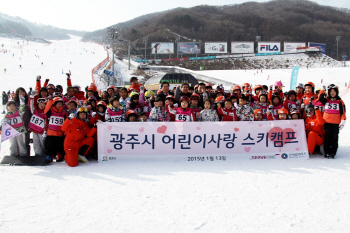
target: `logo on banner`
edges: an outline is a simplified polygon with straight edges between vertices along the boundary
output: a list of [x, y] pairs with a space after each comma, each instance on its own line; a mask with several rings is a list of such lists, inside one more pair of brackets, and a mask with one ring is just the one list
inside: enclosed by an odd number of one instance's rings
[[289, 156], [285, 153], [284, 153], [281, 155], [282, 159], [287, 159], [288, 157]]
[[6, 123], [5, 122], [2, 126], [1, 138], [1, 142], [3, 142], [9, 139], [17, 136], [21, 134], [22, 133], [20, 133], [8, 124]]
[[279, 49], [277, 45], [274, 45], [273, 47], [270, 45], [260, 45], [260, 51], [263, 51], [263, 49], [266, 51], [279, 51]]

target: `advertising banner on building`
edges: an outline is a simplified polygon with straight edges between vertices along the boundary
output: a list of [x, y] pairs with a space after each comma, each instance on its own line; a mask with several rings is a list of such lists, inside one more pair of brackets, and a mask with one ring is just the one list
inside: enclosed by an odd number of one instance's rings
[[205, 45], [205, 53], [215, 54], [216, 53], [228, 53], [227, 42], [206, 42]]
[[200, 42], [196, 43], [197, 42], [180, 42], [177, 44], [178, 54], [199, 54], [201, 53], [201, 49]]
[[241, 159], [251, 160], [260, 159], [308, 159], [309, 157], [303, 120], [280, 120], [282, 121], [226, 122], [135, 122], [111, 123], [99, 123], [97, 127], [98, 131], [98, 162], [113, 162], [123, 160], [157, 160], [190, 161], [188, 162], [199, 161], [206, 162], [218, 160], [224, 161], [228, 160]]
[[174, 54], [174, 43], [162, 42], [154, 42], [151, 44], [152, 48], [152, 54]]
[[258, 53], [272, 53], [281, 52], [281, 42], [265, 42], [261, 41], [259, 42], [258, 43]]
[[241, 42], [237, 41], [235, 42], [231, 42], [231, 53], [236, 54], [243, 54], [254, 53], [254, 42]]
[[284, 52], [287, 53], [295, 53], [297, 52], [296, 49], [302, 47], [306, 47], [306, 43], [304, 42], [284, 42]]
[[310, 42], [308, 43], [309, 47], [317, 47], [323, 50], [320, 52], [323, 54], [326, 54], [326, 44], [320, 43]]

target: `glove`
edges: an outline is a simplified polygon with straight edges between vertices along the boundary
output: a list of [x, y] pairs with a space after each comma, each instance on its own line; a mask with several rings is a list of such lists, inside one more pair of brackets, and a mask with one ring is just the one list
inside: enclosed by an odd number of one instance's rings
[[70, 73], [66, 73], [67, 77], [67, 80], [71, 79], [70, 78]]
[[141, 86], [140, 89], [140, 93], [144, 93], [144, 86]]
[[6, 118], [5, 118], [1, 120], [1, 125], [2, 125], [6, 124], [4, 123], [9, 124], [9, 120]]
[[25, 97], [20, 95], [19, 97], [20, 101], [20, 105], [25, 105]]
[[47, 136], [47, 132], [45, 130], [41, 137], [43, 141], [44, 139], [45, 141], [45, 139]]
[[305, 104], [303, 102], [300, 107], [302, 109], [306, 108], [305, 107]]
[[70, 120], [74, 118], [75, 117], [74, 113], [72, 113], [68, 116], [68, 120], [69, 118]]
[[40, 81], [41, 80], [41, 76], [39, 74], [36, 78], [37, 81]]
[[325, 85], [323, 86], [323, 90], [325, 90], [326, 92], [327, 89]]
[[96, 124], [99, 124], [104, 122], [100, 120], [97, 120]]
[[177, 108], [178, 106], [177, 102], [176, 104], [175, 102], [174, 107]]
[[49, 79], [47, 79], [44, 81], [48, 83], [49, 81]]
[[234, 105], [236, 109], [238, 106], [238, 105], [235, 101]]
[[96, 116], [96, 112], [94, 112], [90, 115], [94, 118]]
[[339, 130], [342, 130], [345, 126], [346, 120], [342, 120], [339, 126]]
[[269, 105], [268, 108], [270, 111], [273, 109], [273, 105]]

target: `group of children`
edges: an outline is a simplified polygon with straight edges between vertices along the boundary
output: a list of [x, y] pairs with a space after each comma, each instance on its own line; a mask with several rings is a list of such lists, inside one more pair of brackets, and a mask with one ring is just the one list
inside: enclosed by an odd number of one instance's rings
[[[226, 93], [219, 86], [215, 91], [210, 83], [199, 83], [190, 91], [190, 84], [184, 83], [175, 90], [175, 96], [171, 91], [163, 89], [163, 85], [169, 87], [169, 83], [163, 83], [162, 88], [156, 93], [146, 90], [134, 76], [131, 80], [131, 85], [128, 89], [124, 88], [118, 90], [112, 86], [108, 86], [106, 91], [99, 94], [94, 84], [86, 88], [86, 93], [80, 90], [80, 86], [71, 84], [70, 74], [67, 74], [67, 93], [63, 95], [63, 89], [61, 85], [49, 84], [47, 79], [42, 88], [40, 75], [36, 81], [36, 94], [31, 96], [26, 103], [26, 93], [20, 93], [20, 104], [10, 100], [6, 106], [8, 111], [4, 120], [17, 130], [21, 132], [28, 130], [33, 133], [33, 140], [35, 155], [46, 156], [48, 162], [53, 161], [54, 157], [58, 161], [65, 159], [69, 166], [78, 166], [78, 161], [87, 162], [86, 156], [96, 157], [97, 147], [97, 139], [96, 128], [99, 122], [166, 122], [171, 121], [180, 122], [203, 121], [257, 121], [299, 119], [303, 119], [308, 140], [308, 148], [311, 155], [314, 151], [316, 146], [320, 146], [320, 152], [327, 158], [334, 158], [337, 152], [339, 130], [343, 128], [346, 122], [345, 105], [339, 96], [339, 88], [332, 84], [315, 93], [315, 86], [311, 81], [304, 85], [299, 84], [295, 91], [282, 92], [282, 83], [279, 81], [269, 87], [256, 84], [254, 88], [246, 82], [241, 86], [235, 85], [230, 93]], [[11, 150], [12, 155], [25, 155], [23, 144], [23, 138], [18, 137], [11, 139], [11, 148], [19, 148]], [[24, 123], [23, 112], [27, 103], [31, 113], [29, 122]]]

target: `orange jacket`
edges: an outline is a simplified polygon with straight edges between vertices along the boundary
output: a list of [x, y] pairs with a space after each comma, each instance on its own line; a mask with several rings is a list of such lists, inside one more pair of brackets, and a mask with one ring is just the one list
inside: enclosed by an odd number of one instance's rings
[[96, 128], [89, 128], [86, 122], [84, 122], [74, 117], [72, 120], [66, 119], [61, 128], [64, 132], [66, 136], [65, 139], [64, 143], [64, 147], [65, 149], [72, 148], [79, 148], [80, 144], [80, 141], [86, 137], [91, 137], [97, 132]]
[[302, 100], [304, 95], [304, 93], [297, 93], [296, 99], [298, 100]]
[[305, 105], [309, 104], [309, 101], [311, 97], [314, 97], [314, 99], [312, 103], [314, 103], [317, 99], [317, 95], [314, 93], [305, 93], [303, 96], [302, 100], [304, 104]]
[[305, 120], [305, 129], [307, 134], [309, 134], [309, 132], [313, 131], [319, 134], [323, 139], [325, 134], [323, 125], [324, 125], [325, 122], [323, 118], [322, 114], [319, 110], [315, 110], [315, 115], [311, 117], [307, 117]]
[[[41, 80], [37, 80], [36, 82], [36, 86], [35, 89], [37, 92], [38, 94], [40, 92], [41, 86]], [[49, 82], [45, 80], [43, 87], [47, 87], [48, 83]]]
[[[272, 99], [272, 95], [273, 91], [269, 90], [268, 95], [268, 101], [272, 100], [271, 97]], [[281, 91], [280, 90], [279, 95], [282, 102], [283, 102], [284, 96], [283, 92]]]
[[83, 91], [79, 91], [79, 92], [75, 94], [75, 97], [82, 103], [86, 100], [87, 100], [85, 96], [85, 93]]
[[[346, 110], [345, 105], [341, 98], [337, 96], [335, 99], [335, 101], [339, 102], [339, 113], [337, 114], [327, 113], [327, 106], [325, 106], [325, 111], [323, 115], [323, 120], [324, 118], [325, 123], [338, 124], [340, 124], [342, 120], [346, 120]], [[332, 100], [327, 97], [326, 99], [323, 95], [318, 95], [320, 96], [319, 101], [323, 104], [325, 105], [328, 104], [326, 103], [331, 101]]]
[[[44, 113], [47, 115], [48, 119], [51, 115], [51, 111], [54, 111], [60, 113], [63, 111], [63, 107], [62, 107], [58, 110], [54, 107], [52, 107], [53, 101], [54, 100], [49, 100], [47, 103], [47, 104], [45, 108]], [[57, 131], [49, 129], [47, 131], [47, 136], [59, 136], [59, 137], [63, 136], [63, 132], [61, 131]]]
[[130, 85], [132, 86], [128, 87], [127, 91], [128, 89], [128, 91], [133, 88], [134, 89], [139, 93], [140, 93], [140, 87], [143, 85], [141, 84], [138, 84], [134, 85]]

